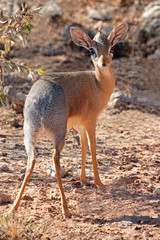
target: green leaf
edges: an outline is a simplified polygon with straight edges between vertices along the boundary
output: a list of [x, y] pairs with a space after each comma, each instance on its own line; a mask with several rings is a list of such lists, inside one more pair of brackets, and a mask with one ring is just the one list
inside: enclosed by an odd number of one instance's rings
[[5, 103], [6, 99], [6, 98], [3, 92], [0, 92], [0, 99], [2, 99]]
[[31, 29], [29, 25], [26, 25], [26, 29], [29, 33], [31, 30]]
[[27, 23], [26, 25], [26, 22], [25, 22], [21, 24], [22, 27], [26, 27]]
[[9, 106], [10, 105], [6, 102], [9, 102], [7, 101], [5, 96], [3, 92], [0, 92], [0, 103], [1, 103], [3, 107]]

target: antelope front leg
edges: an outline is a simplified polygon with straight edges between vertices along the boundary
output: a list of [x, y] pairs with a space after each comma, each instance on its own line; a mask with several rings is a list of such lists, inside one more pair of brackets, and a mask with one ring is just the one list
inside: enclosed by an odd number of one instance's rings
[[95, 135], [96, 123], [96, 119], [95, 119], [91, 121], [87, 124], [86, 130], [87, 130], [90, 143], [90, 149], [92, 157], [93, 168], [94, 174], [94, 182], [97, 186], [101, 188], [105, 186], [104, 185], [101, 181], [99, 177], [97, 164], [96, 155], [96, 142]]
[[86, 177], [85, 169], [86, 159], [86, 155], [88, 147], [88, 140], [86, 135], [86, 131], [84, 127], [80, 128], [79, 129], [79, 130], [81, 138], [81, 146], [82, 158], [81, 167], [81, 171], [80, 180], [83, 182], [81, 183], [85, 183], [87, 182]]

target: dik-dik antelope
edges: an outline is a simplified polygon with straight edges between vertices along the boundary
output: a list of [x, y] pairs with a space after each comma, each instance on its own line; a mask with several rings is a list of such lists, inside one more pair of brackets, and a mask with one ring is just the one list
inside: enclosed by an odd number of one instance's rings
[[69, 217], [70, 213], [68, 209], [67, 203], [63, 189], [60, 172], [60, 154], [63, 148], [65, 141], [65, 137], [67, 129], [77, 125], [80, 133], [82, 156], [80, 180], [84, 183], [86, 182], [85, 167], [85, 160], [88, 147], [88, 139], [90, 144], [90, 149], [92, 157], [94, 176], [94, 183], [99, 187], [104, 187], [99, 177], [96, 156], [96, 145], [95, 132], [97, 117], [107, 105], [115, 85], [115, 80], [111, 66], [112, 57], [111, 48], [117, 43], [123, 40], [127, 34], [128, 28], [127, 23], [123, 23], [113, 29], [108, 38], [104, 34], [99, 31], [95, 36], [93, 40], [81, 29], [74, 27], [70, 28], [70, 31], [73, 42], [77, 45], [85, 48], [90, 51], [92, 60], [96, 71], [66, 72], [52, 73], [45, 76], [34, 83], [26, 99], [24, 110], [24, 142], [28, 157], [27, 168], [21, 188], [17, 197], [15, 200], [10, 212], [17, 211], [22, 195], [33, 170], [36, 161], [34, 155], [34, 151], [37, 138], [41, 130], [44, 130], [53, 143], [55, 149], [53, 158], [56, 172], [57, 179], [61, 195], [62, 210], [65, 217]]

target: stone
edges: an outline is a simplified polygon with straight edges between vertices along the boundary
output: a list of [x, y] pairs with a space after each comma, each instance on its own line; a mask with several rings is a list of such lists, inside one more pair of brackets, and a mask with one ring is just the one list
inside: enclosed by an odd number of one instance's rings
[[27, 167], [23, 167], [20, 171], [21, 174], [24, 174], [26, 171]]
[[9, 86], [5, 86], [4, 89], [4, 94], [9, 104], [13, 103], [12, 102], [13, 97], [16, 95], [16, 91], [14, 87], [11, 85], [7, 85]]
[[109, 102], [108, 103], [108, 107], [111, 108], [118, 108], [123, 107], [124, 103], [126, 103], [127, 104], [132, 102], [133, 101], [132, 97], [130, 97], [121, 93], [119, 90], [114, 90], [112, 94]]
[[144, 231], [143, 234], [144, 239], [147, 240], [149, 238], [154, 236], [150, 233], [151, 232], [146, 231]]
[[1, 192], [0, 193], [0, 204], [7, 203], [11, 203], [12, 201], [10, 196]]
[[23, 112], [24, 102], [25, 104], [26, 95], [25, 94], [21, 92], [17, 92], [15, 96], [13, 98], [12, 103], [12, 107], [16, 112], [21, 113]]
[[[56, 177], [56, 175], [55, 168], [51, 169], [53, 168], [50, 166], [48, 167], [46, 172], [52, 176], [52, 177]], [[60, 170], [61, 178], [65, 177], [66, 172], [65, 171], [64, 167], [62, 166], [60, 166]]]
[[6, 164], [2, 165], [1, 170], [5, 172], [8, 172], [9, 170], [8, 166], [9, 165]]
[[154, 190], [153, 193], [154, 195], [159, 196], [160, 196], [160, 189], [158, 188]]
[[151, 55], [147, 58], [149, 59], [154, 60], [159, 60], [160, 58], [160, 48], [159, 48], [154, 52], [155, 53]]
[[152, 184], [150, 184], [147, 186], [147, 190], [151, 192], [153, 192], [155, 188], [154, 187]]
[[95, 9], [90, 9], [92, 10], [89, 10], [88, 14], [90, 18], [97, 20], [103, 20], [101, 21], [107, 20], [111, 20], [111, 13], [105, 9], [103, 9], [100, 11], [99, 11]]
[[[155, 1], [150, 3], [144, 8], [144, 11], [142, 15], [141, 16], [141, 20], [139, 24], [138, 31], [138, 42], [140, 43], [140, 47], [144, 57], [146, 57], [153, 54], [153, 56], [149, 58], [154, 59], [160, 59], [159, 56], [160, 40], [160, 3], [159, 1]], [[155, 53], [156, 51], [156, 55]]]
[[60, 6], [54, 1], [51, 0], [47, 2], [43, 7], [40, 12], [40, 14], [41, 14], [43, 18], [53, 18], [62, 16], [62, 12]]

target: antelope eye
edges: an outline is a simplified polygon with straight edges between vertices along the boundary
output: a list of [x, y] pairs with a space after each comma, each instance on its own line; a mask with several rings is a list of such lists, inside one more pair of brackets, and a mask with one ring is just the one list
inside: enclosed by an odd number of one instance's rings
[[91, 47], [90, 52], [93, 57], [96, 57], [96, 53], [94, 49], [92, 48]]

